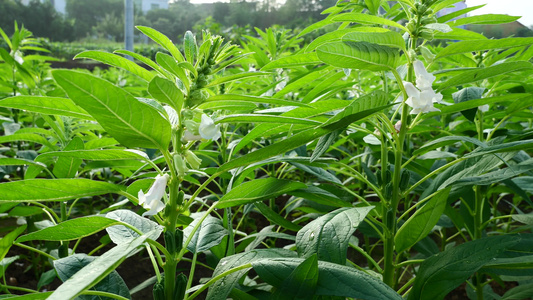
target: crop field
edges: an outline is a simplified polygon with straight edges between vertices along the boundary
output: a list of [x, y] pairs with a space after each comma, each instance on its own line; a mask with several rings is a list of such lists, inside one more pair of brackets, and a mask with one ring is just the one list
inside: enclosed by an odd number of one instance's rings
[[250, 31], [237, 39], [228, 39], [206, 30], [187, 32], [178, 40], [146, 25], [135, 28], [152, 42], [133, 51], [80, 49], [73, 60], [106, 68], [63, 68], [51, 65], [73, 52], [60, 44], [45, 45], [19, 23], [11, 35], [0, 29], [0, 117], [0, 299], [154, 299], [158, 300], [207, 299], [362, 299], [373, 300], [500, 299], [533, 299], [533, 64], [533, 37], [511, 37], [491, 39], [464, 27], [513, 23], [518, 17], [496, 14], [459, 17], [475, 9], [470, 8], [446, 15], [437, 13], [460, 1], [446, 0], [354, 1], [340, 1], [323, 12], [323, 19], [297, 31], [277, 26]]

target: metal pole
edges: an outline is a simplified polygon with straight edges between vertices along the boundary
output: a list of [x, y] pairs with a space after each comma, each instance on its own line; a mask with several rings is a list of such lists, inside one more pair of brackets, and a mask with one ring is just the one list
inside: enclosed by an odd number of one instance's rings
[[[125, 27], [124, 25], [125, 31], [125, 49], [132, 52], [134, 51], [133, 47], [134, 33], [134, 9], [133, 0], [125, 0]], [[129, 56], [125, 57], [133, 61], [133, 58]]]

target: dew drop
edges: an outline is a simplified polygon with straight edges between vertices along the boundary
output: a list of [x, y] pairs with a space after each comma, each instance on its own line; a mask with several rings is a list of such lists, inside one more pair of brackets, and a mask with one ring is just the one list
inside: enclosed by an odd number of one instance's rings
[[227, 262], [227, 261], [225, 261], [220, 264], [223, 266], [228, 263]]
[[310, 236], [310, 240], [313, 240], [315, 236], [314, 232], [311, 232]]

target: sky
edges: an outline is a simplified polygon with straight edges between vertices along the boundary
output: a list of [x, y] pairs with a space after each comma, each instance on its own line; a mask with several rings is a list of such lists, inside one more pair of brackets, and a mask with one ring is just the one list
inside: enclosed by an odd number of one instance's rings
[[[523, 24], [527, 26], [533, 25], [533, 0], [466, 0], [466, 4], [470, 7], [486, 4], [485, 6], [481, 8], [470, 13], [470, 15], [489, 14], [506, 14], [516, 16], [521, 16], [522, 18], [518, 20]], [[191, 0], [191, 3], [207, 3], [220, 1], [223, 2], [227, 2], [227, 0]]]
[[486, 4], [485, 6], [470, 13], [470, 15], [489, 14], [505, 14], [515, 16], [521, 16], [522, 18], [518, 20], [518, 21], [527, 26], [533, 25], [533, 0], [466, 0], [467, 7], [471, 7]]

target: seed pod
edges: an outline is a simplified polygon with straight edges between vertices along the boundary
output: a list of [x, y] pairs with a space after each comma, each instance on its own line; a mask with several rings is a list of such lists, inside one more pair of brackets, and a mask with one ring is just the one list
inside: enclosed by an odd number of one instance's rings
[[187, 277], [182, 273], [181, 273], [176, 276], [176, 280], [174, 292], [174, 300], [183, 300], [186, 289], [187, 281]]
[[164, 284], [164, 280], [162, 279], [161, 281], [154, 284], [153, 289], [153, 299], [156, 300], [166, 300], [165, 297]]
[[179, 177], [182, 178], [183, 178], [188, 170], [184, 161], [181, 155], [177, 154], [173, 156], [174, 160], [174, 165]]
[[388, 200], [392, 198], [393, 190], [392, 182], [389, 182], [385, 187], [383, 192], [383, 196]]
[[410, 179], [411, 175], [409, 171], [405, 170], [402, 170], [401, 175], [400, 183], [399, 186], [402, 191], [406, 190], [410, 183]]
[[169, 252], [171, 254], [176, 254], [180, 252], [182, 248], [183, 242], [183, 232], [177, 228], [175, 232], [166, 231], [164, 234], [165, 246], [165, 247]]
[[419, 33], [419, 37], [424, 39], [430, 41], [434, 39], [434, 35], [432, 31], [428, 29], [424, 29]]

